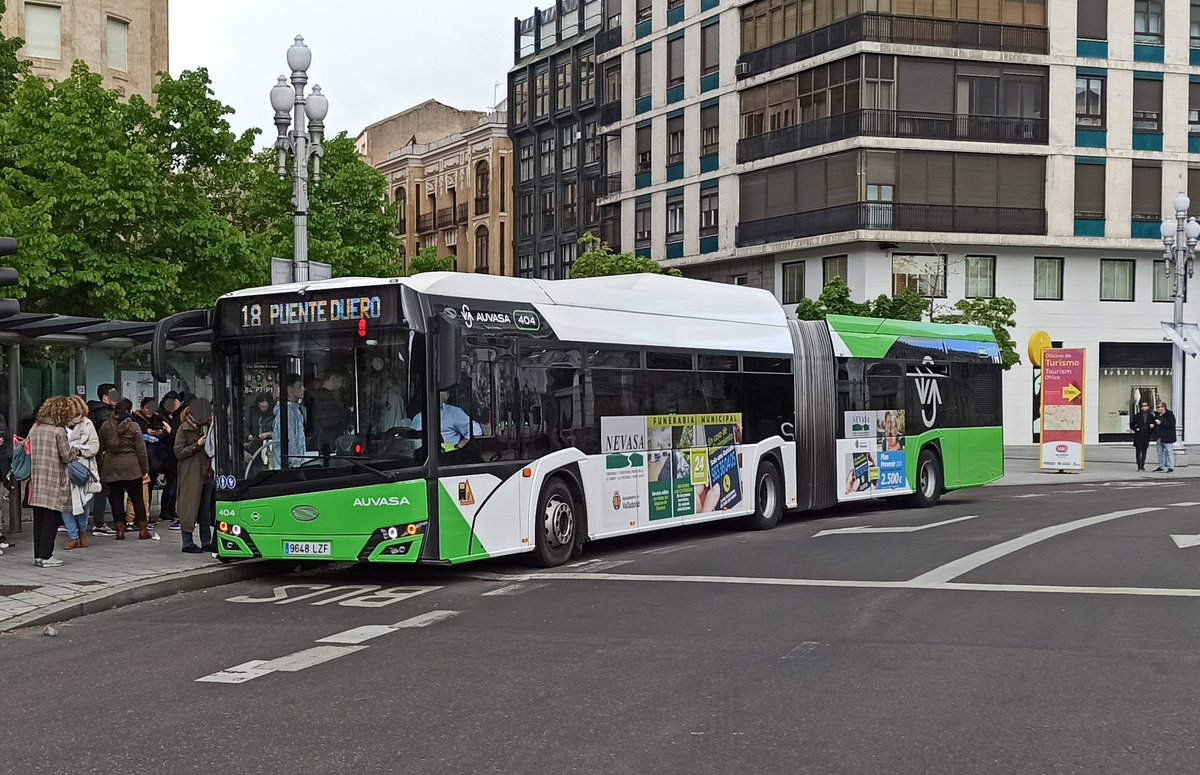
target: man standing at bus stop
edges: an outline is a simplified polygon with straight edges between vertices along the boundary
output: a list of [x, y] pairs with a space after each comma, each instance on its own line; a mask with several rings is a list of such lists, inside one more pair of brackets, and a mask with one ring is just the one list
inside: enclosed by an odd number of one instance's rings
[[1156, 416], [1154, 423], [1154, 437], [1157, 443], [1159, 466], [1155, 471], [1169, 473], [1174, 471], [1175, 461], [1174, 445], [1177, 439], [1176, 434], [1176, 417], [1161, 400], [1157, 405]]
[[[109, 419], [116, 404], [121, 398], [120, 393], [112, 383], [102, 383], [97, 390], [97, 400], [88, 402], [89, 412], [89, 417], [97, 430]], [[93, 535], [115, 535], [115, 530], [105, 526], [104, 518], [108, 497], [108, 485], [103, 483], [101, 492], [92, 499], [91, 508], [91, 515], [93, 524], [92, 531]], [[114, 519], [124, 519], [124, 515], [114, 515]]]

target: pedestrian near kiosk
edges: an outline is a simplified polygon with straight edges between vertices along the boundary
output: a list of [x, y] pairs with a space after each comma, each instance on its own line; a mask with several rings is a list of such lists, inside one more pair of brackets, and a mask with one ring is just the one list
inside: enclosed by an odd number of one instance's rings
[[140, 428], [131, 418], [132, 404], [128, 399], [122, 398], [114, 409], [110, 418], [99, 430], [101, 447], [100, 472], [102, 482], [108, 485], [110, 506], [113, 512], [118, 540], [125, 540], [124, 512], [126, 495], [134, 502], [134, 510], [139, 530], [139, 539], [152, 539], [148, 524], [148, 517], [142, 497], [142, 484], [149, 471], [146, 447]]
[[1144, 471], [1147, 452], [1154, 429], [1155, 416], [1151, 411], [1149, 402], [1143, 401], [1139, 407], [1139, 411], [1133, 415], [1130, 421], [1130, 429], [1134, 436], [1133, 445], [1135, 449], [1135, 460], [1138, 471]]
[[[119, 392], [113, 383], [102, 383], [97, 389], [97, 400], [88, 402], [89, 416], [97, 432], [109, 418], [112, 414], [112, 410], [121, 397]], [[108, 500], [108, 493], [107, 486], [102, 483], [100, 494], [93, 499], [91, 507], [92, 531], [94, 535], [114, 535], [116, 526], [110, 528], [105, 525], [105, 512]], [[120, 515], [114, 515], [114, 522], [120, 519]]]
[[66, 428], [74, 418], [74, 411], [62, 396], [49, 398], [39, 410], [29, 435], [31, 458], [30, 478], [28, 482], [26, 503], [33, 510], [34, 564], [39, 567], [55, 567], [63, 565], [63, 561], [53, 557], [57, 528], [62, 522], [62, 514], [72, 508], [67, 465], [77, 457], [70, 445]]
[[[211, 402], [204, 398], [195, 398], [182, 415], [174, 449], [178, 464], [178, 492], [177, 501], [183, 553], [216, 552], [213, 542], [213, 527], [214, 481], [211, 455], [206, 447], [211, 428], [212, 414]], [[198, 523], [200, 546], [195, 543], [193, 532]]]
[[1175, 415], [1168, 408], [1164, 402], [1158, 402], [1154, 424], [1154, 437], [1157, 443], [1159, 466], [1155, 471], [1170, 473], [1174, 471], [1175, 463], [1175, 456], [1174, 445], [1177, 440]]
[[81, 484], [71, 481], [71, 509], [63, 513], [63, 521], [67, 529], [68, 540], [63, 549], [88, 548], [89, 540], [87, 525], [92, 500], [99, 494], [101, 488], [96, 460], [100, 446], [98, 433], [88, 416], [89, 408], [81, 398], [73, 395], [66, 398], [74, 417], [67, 429], [69, 443], [77, 455], [76, 462], [87, 470], [89, 478]]
[[159, 412], [165, 432], [160, 442], [164, 458], [164, 470], [163, 474], [164, 484], [160, 499], [159, 520], [171, 520], [170, 530], [178, 529], [177, 500], [177, 461], [173, 452], [181, 413], [179, 394], [174, 391], [169, 391], [161, 398]]

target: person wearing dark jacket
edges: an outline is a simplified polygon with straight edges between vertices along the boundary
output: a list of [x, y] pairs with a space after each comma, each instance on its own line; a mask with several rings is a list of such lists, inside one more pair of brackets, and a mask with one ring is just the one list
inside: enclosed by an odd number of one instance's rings
[[[93, 424], [98, 431], [111, 416], [113, 408], [121, 397], [115, 385], [111, 383], [102, 383], [97, 390], [97, 400], [88, 402], [89, 416]], [[105, 511], [108, 501], [108, 487], [102, 483], [102, 490], [91, 502], [92, 531], [93, 535], [112, 535], [115, 531], [105, 525]], [[121, 521], [121, 517], [114, 515], [114, 521]]]
[[[213, 525], [214, 481], [211, 458], [205, 449], [212, 420], [211, 401], [197, 397], [183, 413], [176, 439], [175, 452], [178, 463], [178, 509], [181, 527], [182, 549], [184, 553], [215, 552], [216, 548], [213, 542]], [[200, 547], [195, 544], [193, 531], [199, 523]]]
[[1138, 471], [1144, 471], [1147, 453], [1154, 427], [1154, 415], [1150, 410], [1149, 402], [1143, 401], [1140, 405], [1138, 413], [1132, 416], [1130, 423], [1130, 429], [1134, 436], [1133, 445], [1135, 449], [1135, 458]]
[[165, 432], [160, 441], [164, 458], [164, 485], [160, 501], [160, 519], [173, 521], [170, 529], [176, 529], [178, 524], [177, 505], [177, 464], [174, 449], [181, 411], [179, 394], [174, 391], [168, 391], [160, 400], [159, 413]]
[[1170, 473], [1174, 471], [1175, 461], [1174, 445], [1177, 439], [1176, 434], [1176, 419], [1165, 403], [1160, 401], [1157, 406], [1153, 435], [1158, 447], [1159, 467], [1154, 471]]
[[148, 517], [142, 497], [142, 484], [149, 471], [146, 447], [140, 428], [132, 419], [132, 403], [123, 397], [114, 409], [111, 416], [100, 429], [100, 481], [109, 485], [109, 498], [115, 521], [117, 541], [125, 538], [124, 512], [126, 495], [133, 501], [135, 515], [139, 528], [139, 539], [153, 538], [149, 530]]

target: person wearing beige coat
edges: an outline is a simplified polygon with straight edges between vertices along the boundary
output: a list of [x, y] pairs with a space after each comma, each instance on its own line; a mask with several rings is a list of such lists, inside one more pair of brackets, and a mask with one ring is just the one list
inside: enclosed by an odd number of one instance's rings
[[38, 411], [35, 424], [29, 434], [31, 463], [26, 504], [33, 510], [34, 564], [40, 567], [56, 567], [64, 563], [53, 556], [56, 533], [64, 512], [71, 508], [70, 484], [66, 466], [77, 456], [68, 441], [66, 427], [73, 418], [73, 411], [64, 397], [52, 397], [46, 401]]
[[71, 510], [63, 512], [63, 521], [67, 529], [68, 539], [63, 548], [67, 550], [89, 547], [89, 536], [87, 525], [92, 499], [102, 490], [96, 458], [99, 453], [100, 444], [98, 432], [88, 416], [88, 406], [79, 396], [71, 396], [66, 399], [77, 414], [67, 430], [69, 443], [76, 452], [78, 462], [88, 470], [91, 478], [81, 486], [71, 482]]

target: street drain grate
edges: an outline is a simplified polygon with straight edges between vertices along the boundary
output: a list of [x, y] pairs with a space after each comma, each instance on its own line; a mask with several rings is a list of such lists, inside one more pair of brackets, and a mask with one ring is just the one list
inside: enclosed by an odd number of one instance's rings
[[37, 586], [7, 585], [0, 585], [0, 596], [10, 596], [35, 590]]

